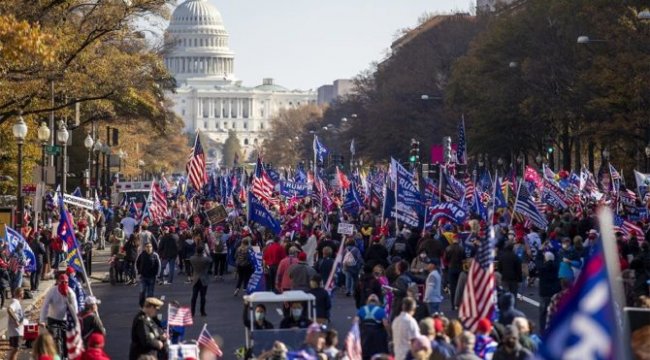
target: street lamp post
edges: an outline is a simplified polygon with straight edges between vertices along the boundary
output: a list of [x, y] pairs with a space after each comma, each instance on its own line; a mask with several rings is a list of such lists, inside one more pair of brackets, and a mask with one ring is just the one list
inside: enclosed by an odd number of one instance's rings
[[[45, 148], [50, 139], [51, 132], [45, 121], [44, 123], [43, 121], [37, 131], [37, 135], [38, 139], [41, 144], [42, 155], [41, 158], [41, 182], [42, 196], [40, 200], [41, 202], [41, 213], [45, 214], [45, 188], [47, 182], [45, 178], [46, 174], [45, 172], [46, 160], [46, 152]], [[45, 220], [45, 216], [43, 216], [43, 220]]]
[[17, 205], [16, 224], [17, 231], [20, 231], [23, 225], [24, 199], [22, 193], [22, 173], [23, 143], [28, 131], [27, 125], [25, 123], [21, 112], [16, 123], [13, 126], [12, 131], [18, 147], [18, 165], [17, 174], [18, 180], [17, 199], [18, 207]]
[[62, 192], [67, 193], [67, 144], [69, 137], [69, 133], [66, 126], [65, 122], [61, 120], [59, 123], [59, 128], [57, 132], [57, 140], [63, 147], [62, 172]]
[[111, 150], [109, 145], [107, 143], [103, 145], [102, 152], [104, 155], [104, 184], [105, 194], [109, 196], [110, 189], [109, 191], [110, 185], [110, 158], [109, 158]]
[[102, 188], [100, 179], [100, 154], [102, 150], [103, 146], [103, 145], [100, 139], [98, 138], [94, 144], [93, 149], [95, 153], [95, 187], [97, 191], [101, 193]]
[[121, 178], [122, 168], [122, 162], [126, 157], [127, 155], [128, 154], [121, 149], [118, 151], [119, 161], [118, 180], [118, 182]]
[[87, 149], [88, 153], [88, 159], [87, 182], [87, 197], [89, 198], [92, 196], [91, 191], [91, 177], [92, 157], [92, 153], [94, 142], [94, 141], [90, 133], [89, 131], [84, 141], [84, 147]]

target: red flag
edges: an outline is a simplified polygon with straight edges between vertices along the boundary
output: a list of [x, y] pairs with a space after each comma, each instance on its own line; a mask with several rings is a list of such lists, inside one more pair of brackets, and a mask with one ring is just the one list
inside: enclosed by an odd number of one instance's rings
[[350, 186], [350, 182], [347, 177], [343, 172], [339, 170], [338, 166], [337, 165], [336, 170], [337, 178], [340, 186], [342, 190], [344, 190], [342, 189], [348, 190]]
[[169, 304], [168, 313], [168, 324], [171, 326], [184, 326], [182, 327], [193, 325], [193, 321], [190, 308], [188, 307], [177, 307], [173, 304]]
[[206, 350], [218, 357], [224, 356], [219, 346], [208, 331], [205, 324], [202, 330], [198, 339], [198, 344]]

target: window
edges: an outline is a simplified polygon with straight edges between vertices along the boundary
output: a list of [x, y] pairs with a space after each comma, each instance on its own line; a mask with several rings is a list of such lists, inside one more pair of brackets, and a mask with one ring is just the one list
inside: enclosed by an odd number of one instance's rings
[[184, 108], [181, 110], [182, 116], [185, 116], [185, 112], [186, 113]]
[[223, 122], [223, 129], [226, 129], [227, 127], [227, 122]]
[[237, 123], [233, 122], [231, 124], [232, 129], [236, 129], [236, 124]]
[[207, 129], [208, 127], [208, 122], [206, 121], [204, 121], [203, 125], [204, 129]]
[[249, 143], [248, 139], [246, 137], [244, 140], [244, 145], [248, 145]]
[[246, 122], [243, 123], [243, 128], [246, 129], [248, 129], [248, 123]]
[[256, 137], [253, 142], [256, 146], [258, 144], [258, 140]]

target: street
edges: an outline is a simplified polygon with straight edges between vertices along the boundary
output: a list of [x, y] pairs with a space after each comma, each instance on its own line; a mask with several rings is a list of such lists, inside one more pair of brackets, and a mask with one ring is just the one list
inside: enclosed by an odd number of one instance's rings
[[[212, 335], [223, 339], [224, 359], [235, 359], [234, 351], [244, 345], [244, 327], [242, 321], [243, 301], [241, 296], [233, 297], [235, 282], [234, 273], [230, 273], [222, 282], [213, 281], [208, 288], [206, 312], [208, 316], [204, 318], [197, 315], [194, 319], [194, 325], [187, 329], [184, 339], [197, 339], [204, 323], [208, 323], [208, 329]], [[92, 287], [93, 293], [103, 301], [98, 311], [107, 330], [106, 353], [114, 359], [125, 359], [128, 355], [132, 320], [138, 310], [139, 286], [129, 286], [121, 284], [114, 286], [94, 280]], [[331, 326], [338, 331], [340, 343], [344, 340], [355, 312], [353, 298], [344, 296], [344, 292], [336, 291], [333, 297], [332, 320]], [[183, 305], [189, 306], [191, 294], [191, 286], [185, 282], [186, 277], [177, 275], [172, 285], [156, 286], [155, 293], [157, 297], [165, 296], [165, 303], [176, 300]], [[93, 277], [97, 277], [108, 270], [107, 251], [102, 251], [93, 261]], [[519, 300], [516, 306], [525, 313], [529, 319], [536, 321], [538, 317], [537, 308]], [[277, 327], [280, 321], [279, 311], [268, 307], [267, 313], [271, 322]], [[441, 305], [441, 309], [447, 316], [456, 317], [456, 313], [451, 311], [448, 299]], [[532, 288], [523, 295], [536, 299], [537, 288]], [[167, 310], [166, 304], [161, 310], [164, 314]]]

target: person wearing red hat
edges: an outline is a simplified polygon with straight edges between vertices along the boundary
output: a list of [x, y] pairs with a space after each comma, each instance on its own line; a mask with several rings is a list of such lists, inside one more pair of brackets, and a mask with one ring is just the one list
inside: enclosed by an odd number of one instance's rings
[[45, 296], [41, 309], [39, 322], [42, 327], [46, 327], [53, 336], [59, 353], [65, 356], [67, 354], [65, 329], [66, 331], [66, 318], [68, 311], [75, 317], [78, 311], [76, 296], [73, 291], [69, 287], [69, 279], [67, 275], [62, 274], [58, 276], [57, 286], [50, 289]]
[[81, 360], [110, 360], [110, 357], [104, 352], [104, 348], [105, 342], [104, 335], [100, 333], [94, 333], [89, 336], [88, 342], [88, 347], [86, 351], [81, 355]]
[[498, 344], [491, 336], [492, 328], [492, 324], [490, 320], [485, 318], [479, 320], [476, 331], [476, 340], [474, 350], [475, 354], [479, 357], [484, 360], [492, 359], [493, 356], [497, 349]]

